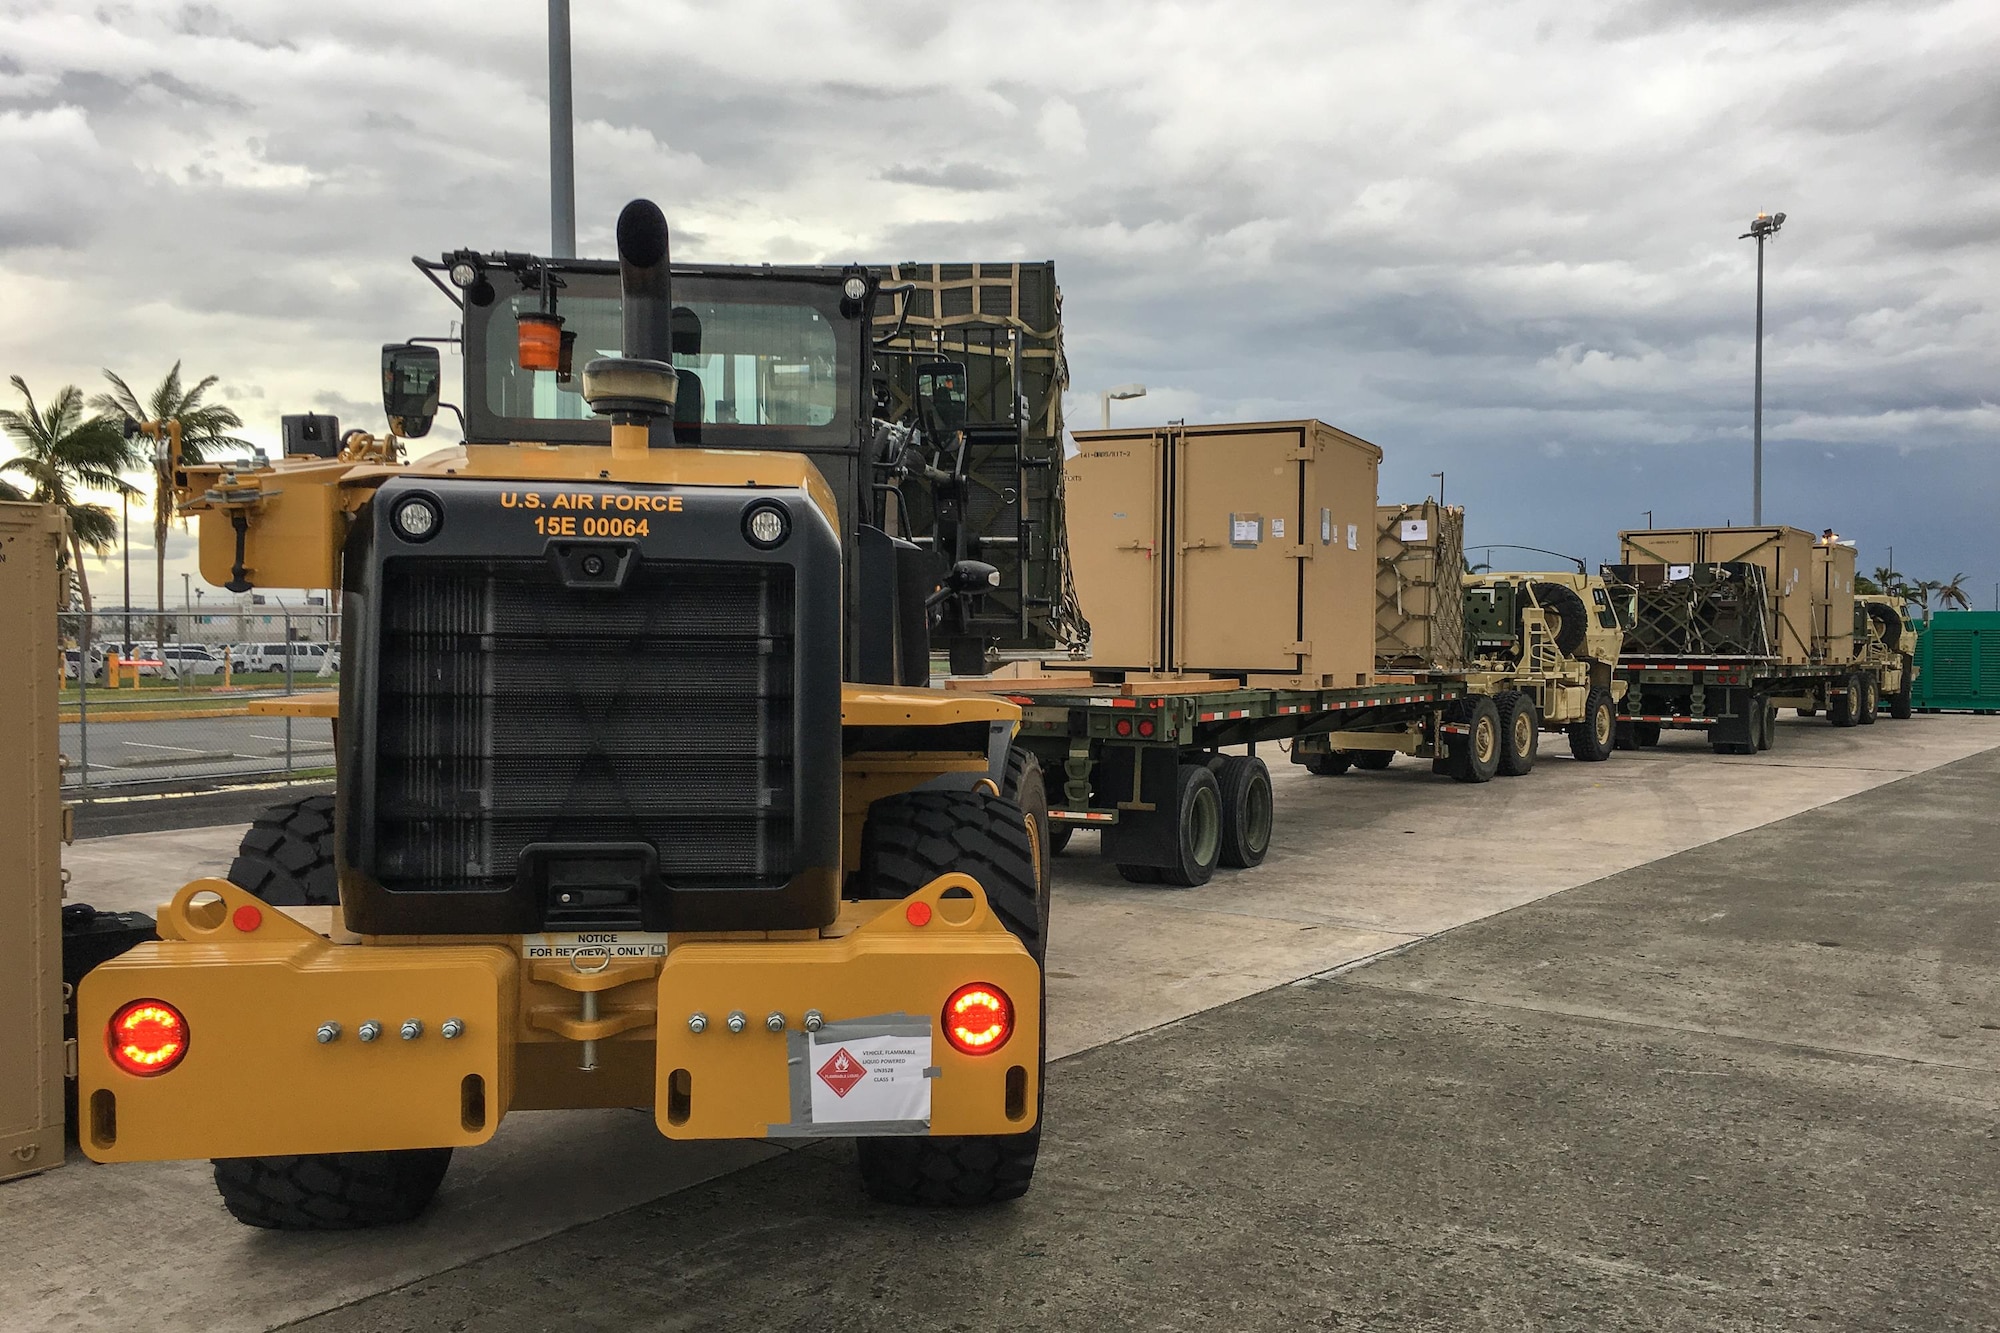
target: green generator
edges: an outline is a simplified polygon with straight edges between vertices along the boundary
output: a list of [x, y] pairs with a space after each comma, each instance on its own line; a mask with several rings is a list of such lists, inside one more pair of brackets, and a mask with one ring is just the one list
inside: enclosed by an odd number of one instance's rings
[[1912, 700], [1913, 709], [1923, 712], [1957, 712], [2000, 713], [2000, 612], [1948, 611], [1934, 614], [1920, 624], [1915, 657], [1917, 671]]

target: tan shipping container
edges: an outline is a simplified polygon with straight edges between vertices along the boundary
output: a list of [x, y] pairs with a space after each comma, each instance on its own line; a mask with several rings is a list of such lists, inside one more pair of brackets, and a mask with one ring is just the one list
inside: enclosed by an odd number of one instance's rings
[[60, 850], [63, 811], [59, 792], [58, 705], [63, 660], [57, 646], [56, 621], [65, 584], [58, 562], [66, 527], [60, 508], [0, 502], [0, 622], [10, 629], [0, 640], [0, 693], [10, 708], [7, 742], [0, 750], [0, 920], [0, 1088], [0, 1180], [52, 1168], [64, 1161], [64, 1078]]
[[1704, 563], [1749, 563], [1763, 567], [1772, 603], [1771, 637], [1774, 656], [1783, 663], [1807, 664], [1823, 660], [1815, 654], [1812, 561], [1815, 536], [1801, 529], [1780, 526], [1740, 528], [1696, 528], [1621, 531], [1622, 563], [1668, 565], [1671, 579], [1673, 567]]
[[1812, 550], [1811, 580], [1812, 584], [1814, 649], [1819, 661], [1843, 663], [1853, 660], [1854, 650], [1856, 548], [1848, 544], [1816, 542]]
[[1377, 506], [1376, 665], [1379, 671], [1454, 670], [1466, 666], [1462, 593], [1464, 510], [1462, 506], [1441, 506], [1433, 499], [1418, 504]]
[[1366, 441], [1316, 420], [1076, 432], [1080, 452], [1066, 464], [1069, 543], [1080, 605], [1092, 628], [1091, 669], [1137, 672], [1238, 675], [1262, 684], [1325, 687], [1365, 685], [1372, 671], [1376, 478], [1382, 451]]

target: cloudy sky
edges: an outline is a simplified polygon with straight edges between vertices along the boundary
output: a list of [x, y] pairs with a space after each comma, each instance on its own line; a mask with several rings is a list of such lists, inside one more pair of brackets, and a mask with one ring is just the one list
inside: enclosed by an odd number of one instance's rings
[[[1754, 245], [1736, 238], [1759, 208], [1790, 214], [1768, 256], [1765, 517], [1858, 539], [1863, 563], [1966, 582], [1990, 606], [2000, 577], [2000, 15], [1990, 1], [1925, 5], [1648, 0], [1632, 3], [816, 3], [575, 0], [574, 24], [580, 249], [606, 254], [617, 207], [638, 193], [663, 204], [687, 259], [788, 262], [1054, 258], [1065, 293], [1074, 425], [1095, 425], [1098, 388], [1140, 380], [1149, 396], [1115, 407], [1120, 424], [1319, 416], [1384, 446], [1383, 498], [1416, 498], [1446, 472], [1447, 499], [1468, 504], [1471, 542], [1520, 542], [1609, 559], [1619, 527], [1749, 521]], [[274, 439], [279, 413], [319, 409], [373, 429], [376, 346], [445, 329], [450, 310], [407, 263], [458, 246], [541, 250], [548, 244], [545, 5], [234, 0], [218, 5], [0, 2], [0, 372], [21, 374], [42, 395], [110, 368], [151, 383], [177, 358], [221, 380], [258, 439]]]

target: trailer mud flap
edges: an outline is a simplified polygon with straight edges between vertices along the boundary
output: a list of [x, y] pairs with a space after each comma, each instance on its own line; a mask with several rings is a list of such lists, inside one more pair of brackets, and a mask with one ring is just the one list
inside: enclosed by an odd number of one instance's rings
[[[1035, 1124], [1042, 1036], [1041, 975], [1034, 960], [994, 914], [973, 878], [952, 873], [881, 909], [842, 935], [808, 939], [692, 940], [672, 948], [659, 976], [656, 1117], [661, 1132], [678, 1139], [840, 1137], [889, 1134], [1019, 1134]], [[1001, 997], [1010, 1013], [1006, 1035], [980, 1054], [966, 1054], [946, 1038], [943, 1014], [956, 993], [970, 986]]]

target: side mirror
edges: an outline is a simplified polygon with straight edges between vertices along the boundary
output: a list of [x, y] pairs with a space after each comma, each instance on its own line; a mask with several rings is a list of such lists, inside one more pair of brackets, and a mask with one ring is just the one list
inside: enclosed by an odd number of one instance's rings
[[936, 362], [919, 366], [916, 371], [916, 405], [925, 433], [934, 439], [941, 439], [963, 428], [967, 417], [967, 368], [962, 362]]
[[420, 438], [427, 434], [438, 409], [441, 374], [441, 355], [435, 347], [422, 344], [389, 344], [382, 347], [383, 406], [392, 432], [405, 438]]
[[940, 585], [926, 600], [926, 607], [935, 607], [951, 596], [979, 592], [999, 585], [1002, 579], [999, 570], [991, 564], [974, 560], [962, 560], [955, 564]]

